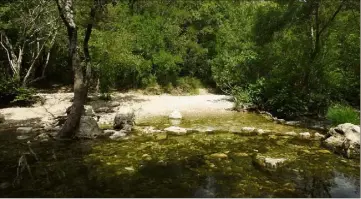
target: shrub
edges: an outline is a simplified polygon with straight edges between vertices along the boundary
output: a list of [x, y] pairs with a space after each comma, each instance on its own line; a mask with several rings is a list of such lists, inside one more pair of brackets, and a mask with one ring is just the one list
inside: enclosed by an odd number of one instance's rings
[[350, 123], [359, 125], [360, 123], [360, 117], [359, 113], [350, 106], [341, 104], [336, 104], [329, 107], [326, 116], [326, 118], [332, 122], [332, 124], [336, 125], [344, 123]]
[[13, 79], [5, 79], [7, 80], [2, 79], [1, 81], [0, 79], [0, 107], [4, 107], [13, 105], [24, 106], [28, 106], [38, 101], [39, 97], [35, 96], [35, 90], [30, 88], [25, 88], [20, 86], [19, 82]]
[[202, 84], [199, 79], [192, 77], [182, 77], [178, 79], [176, 83], [176, 87], [182, 91], [180, 92], [187, 93], [193, 95], [199, 94], [199, 88], [203, 87], [202, 86]]
[[251, 101], [250, 95], [248, 90], [247, 89], [243, 89], [239, 87], [234, 87], [231, 91], [231, 95], [233, 96], [234, 104], [234, 105], [233, 109], [237, 109], [239, 108], [241, 104], [248, 103], [252, 102]]

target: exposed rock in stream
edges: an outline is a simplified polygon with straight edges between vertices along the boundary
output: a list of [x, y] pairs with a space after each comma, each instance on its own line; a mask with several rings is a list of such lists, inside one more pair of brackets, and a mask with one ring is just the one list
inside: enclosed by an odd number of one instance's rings
[[163, 130], [171, 134], [178, 135], [183, 135], [187, 133], [187, 129], [185, 128], [183, 128], [175, 126], [171, 126], [171, 127], [166, 128]]
[[119, 139], [123, 138], [127, 135], [126, 132], [127, 131], [121, 130], [120, 131], [116, 131], [110, 136], [108, 137], [111, 139]]
[[274, 158], [265, 156], [258, 154], [253, 157], [253, 163], [256, 167], [260, 167], [261, 169], [270, 170], [276, 170], [276, 169], [281, 167], [285, 165], [286, 164], [288, 160], [285, 158]]
[[27, 134], [32, 132], [33, 128], [31, 127], [18, 127], [16, 130], [17, 133], [23, 134]]
[[360, 153], [360, 127], [356, 125], [354, 125], [350, 123], [344, 123], [346, 124], [341, 124], [336, 127], [332, 128], [329, 130], [323, 143], [326, 147], [337, 153], [342, 155], [348, 158], [352, 158], [359, 159]]
[[115, 117], [114, 120], [113, 128], [115, 129], [124, 130], [128, 132], [131, 131], [133, 126], [135, 122], [135, 116], [134, 112], [130, 111], [127, 111], [123, 112], [118, 112]]
[[308, 139], [311, 138], [311, 134], [308, 132], [301, 132], [303, 133], [299, 133], [300, 138], [304, 139]]

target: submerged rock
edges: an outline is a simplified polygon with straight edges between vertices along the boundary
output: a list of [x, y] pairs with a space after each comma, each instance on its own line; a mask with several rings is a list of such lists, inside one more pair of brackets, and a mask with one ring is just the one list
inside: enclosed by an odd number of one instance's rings
[[169, 116], [169, 119], [182, 119], [182, 115], [178, 110], [174, 110]]
[[323, 143], [326, 147], [337, 153], [341, 154], [346, 157], [348, 158], [352, 158], [359, 159], [360, 153], [360, 127], [356, 125], [354, 125], [350, 123], [344, 123], [346, 124], [341, 124], [336, 127], [329, 130]]
[[27, 134], [32, 132], [33, 128], [31, 127], [18, 127], [16, 130], [17, 133], [23, 134]]
[[82, 116], [80, 120], [79, 126], [76, 132], [76, 137], [81, 138], [95, 138], [103, 134], [103, 132], [99, 127], [95, 119], [90, 116]]
[[179, 135], [183, 135], [187, 133], [187, 129], [185, 128], [174, 126], [170, 126], [172, 127], [165, 128], [164, 131], [165, 131], [172, 134]]
[[287, 159], [285, 158], [276, 158], [268, 157], [261, 155], [257, 154], [253, 159], [253, 164], [255, 164], [257, 166], [262, 168], [263, 169], [270, 170], [274, 170], [285, 165], [287, 161]]

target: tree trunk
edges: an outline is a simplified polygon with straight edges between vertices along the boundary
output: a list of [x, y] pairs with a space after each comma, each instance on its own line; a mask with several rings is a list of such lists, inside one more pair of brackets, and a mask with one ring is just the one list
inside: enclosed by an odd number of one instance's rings
[[69, 63], [72, 67], [74, 72], [74, 98], [72, 106], [69, 114], [62, 128], [59, 133], [59, 136], [63, 138], [71, 138], [74, 136], [83, 112], [85, 102], [87, 97], [89, 81], [90, 80], [91, 72], [90, 57], [88, 47], [88, 42], [90, 38], [95, 17], [96, 9], [99, 5], [96, 0], [94, 2], [94, 4], [90, 12], [90, 18], [89, 23], [86, 30], [83, 44], [84, 56], [84, 60], [80, 61], [79, 54], [77, 27], [74, 21], [73, 8], [73, 0], [66, 0], [62, 6], [60, 0], [56, 0], [58, 7], [59, 12], [62, 19], [67, 28], [68, 32], [69, 42], [69, 55], [70, 59]]
[[69, 64], [72, 68], [74, 72], [74, 98], [70, 113], [67, 118], [63, 126], [58, 135], [59, 137], [66, 138], [72, 138], [75, 134], [76, 128], [77, 128], [84, 108], [83, 106], [85, 102], [86, 96], [86, 87], [84, 84], [84, 78], [83, 73], [82, 66], [79, 62], [78, 36], [77, 29], [74, 19], [73, 0], [68, 0], [64, 1], [56, 0], [57, 5], [58, 7], [59, 13], [64, 23], [67, 28], [69, 43]]

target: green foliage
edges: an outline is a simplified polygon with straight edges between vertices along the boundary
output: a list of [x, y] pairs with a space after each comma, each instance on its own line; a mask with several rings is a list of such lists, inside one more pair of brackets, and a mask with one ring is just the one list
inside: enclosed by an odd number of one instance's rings
[[35, 96], [35, 90], [31, 88], [25, 88], [21, 87], [19, 82], [13, 79], [8, 80], [6, 79], [4, 80], [0, 80], [0, 107], [5, 107], [14, 105], [19, 106], [28, 106], [38, 101], [40, 98]]
[[360, 123], [360, 113], [350, 106], [341, 104], [335, 104], [328, 108], [328, 110], [326, 116], [327, 119], [331, 121], [333, 125], [336, 125], [346, 123], [351, 123], [357, 125], [361, 124]]
[[[359, 107], [360, 94], [359, 1], [354, 0], [333, 2], [329, 1], [287, 1], [283, 0], [263, 1], [226, 1], [210, 0], [204, 1], [162, 0], [160, 1], [119, 1], [116, 6], [108, 5], [98, 13], [90, 41], [90, 49], [94, 74], [93, 80], [99, 81], [99, 90], [105, 96], [113, 89], [121, 90], [128, 89], [144, 89], [147, 94], [160, 94], [164, 92], [174, 94], [196, 94], [200, 86], [214, 87], [234, 96], [236, 106], [250, 102], [282, 118], [294, 118], [302, 116], [324, 116], [331, 102], [345, 103], [355, 107]], [[50, 56], [46, 82], [54, 80], [71, 84], [71, 69], [67, 63], [67, 41], [65, 29], [60, 29], [52, 52], [55, 56]], [[14, 43], [20, 39], [19, 34], [23, 31], [15, 20], [23, 19], [20, 24], [24, 24], [27, 19], [21, 12], [15, 12], [20, 1], [9, 2], [0, 4], [0, 26]], [[79, 30], [79, 34], [83, 34], [88, 18], [88, 13], [93, 1], [78, 1], [76, 7], [76, 20]], [[11, 70], [7, 63], [6, 51], [0, 49], [4, 56], [0, 56], [0, 73], [7, 77], [11, 76]], [[29, 66], [28, 60], [37, 48], [27, 48], [24, 55], [23, 70]], [[25, 5], [33, 6], [37, 4], [21, 1]], [[39, 66], [44, 62], [44, 57], [39, 59]], [[49, 10], [49, 16], [55, 12]]]
[[197, 78], [191, 77], [182, 77], [177, 80], [176, 85], [177, 88], [180, 89], [181, 93], [187, 93], [193, 95], [199, 94], [199, 88], [203, 87], [201, 82]]

